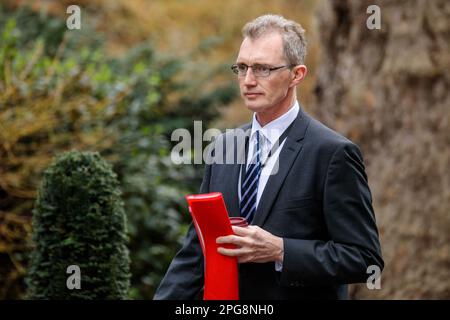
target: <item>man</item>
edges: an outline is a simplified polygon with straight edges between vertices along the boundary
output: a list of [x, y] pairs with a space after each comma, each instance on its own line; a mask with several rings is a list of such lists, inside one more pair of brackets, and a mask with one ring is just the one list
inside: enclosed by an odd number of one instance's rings
[[[245, 216], [250, 223], [249, 227], [233, 227], [234, 235], [218, 237], [217, 244], [236, 244], [236, 249], [218, 248], [221, 254], [238, 258], [239, 265], [239, 293], [241, 299], [346, 299], [348, 283], [366, 282], [368, 266], [383, 268], [379, 239], [362, 157], [359, 148], [349, 140], [328, 128], [304, 112], [297, 103], [296, 88], [308, 73], [305, 65], [306, 45], [303, 28], [297, 23], [275, 15], [264, 15], [247, 24], [243, 29], [243, 41], [233, 70], [237, 75], [242, 97], [247, 107], [254, 112], [252, 123], [243, 127], [249, 131], [245, 165], [214, 163], [206, 166], [200, 193], [222, 192], [230, 216]], [[172, 262], [155, 295], [155, 299], [192, 299], [199, 296], [203, 283], [203, 260], [201, 248], [195, 231], [192, 225], [181, 248]]]

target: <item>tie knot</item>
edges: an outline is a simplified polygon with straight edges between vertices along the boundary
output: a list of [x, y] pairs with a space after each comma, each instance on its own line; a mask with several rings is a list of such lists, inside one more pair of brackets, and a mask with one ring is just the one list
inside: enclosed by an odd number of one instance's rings
[[255, 131], [255, 132], [252, 144], [253, 146], [253, 150], [251, 154], [249, 165], [252, 164], [256, 164], [260, 162], [261, 146], [261, 134], [258, 129], [257, 131]]
[[263, 133], [259, 130], [258, 129], [255, 133], [255, 144], [256, 144], [258, 149], [264, 148], [263, 147], [266, 143], [266, 139], [267, 139]]

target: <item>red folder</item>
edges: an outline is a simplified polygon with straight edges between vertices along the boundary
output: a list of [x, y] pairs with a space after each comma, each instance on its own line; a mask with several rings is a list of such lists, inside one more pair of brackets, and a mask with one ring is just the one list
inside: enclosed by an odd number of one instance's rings
[[[221, 192], [219, 192], [205, 194], [189, 195], [186, 197], [197, 234], [201, 244], [204, 257], [204, 300], [239, 300], [238, 275], [237, 258], [225, 256], [217, 252], [219, 246], [216, 242], [216, 238], [220, 236], [224, 236], [233, 234], [229, 218]], [[230, 248], [235, 248], [235, 245], [220, 245], [221, 247]]]

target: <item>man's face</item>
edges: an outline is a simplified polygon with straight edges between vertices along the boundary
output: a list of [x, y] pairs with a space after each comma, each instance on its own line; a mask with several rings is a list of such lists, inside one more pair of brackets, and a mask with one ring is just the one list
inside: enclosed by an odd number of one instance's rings
[[[291, 81], [291, 77], [289, 68], [282, 68], [277, 70], [271, 71], [269, 77], [255, 77], [252, 68], [248, 68], [246, 76], [238, 76], [241, 95], [246, 105], [251, 111], [258, 112], [273, 112], [283, 104], [287, 98], [288, 89]], [[260, 37], [256, 39], [245, 38], [241, 45], [236, 64], [243, 64], [250, 66], [257, 64], [268, 65], [272, 67], [276, 67], [283, 66], [288, 64], [283, 55], [283, 42], [280, 34], [274, 32]]]

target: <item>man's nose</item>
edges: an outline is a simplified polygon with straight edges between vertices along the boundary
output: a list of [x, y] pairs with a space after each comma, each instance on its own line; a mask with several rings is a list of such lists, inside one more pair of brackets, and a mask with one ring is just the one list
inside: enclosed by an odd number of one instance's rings
[[247, 70], [246, 74], [244, 78], [244, 85], [250, 86], [255, 85], [256, 85], [256, 79], [253, 73], [252, 67], [251, 69], [250, 66]]

